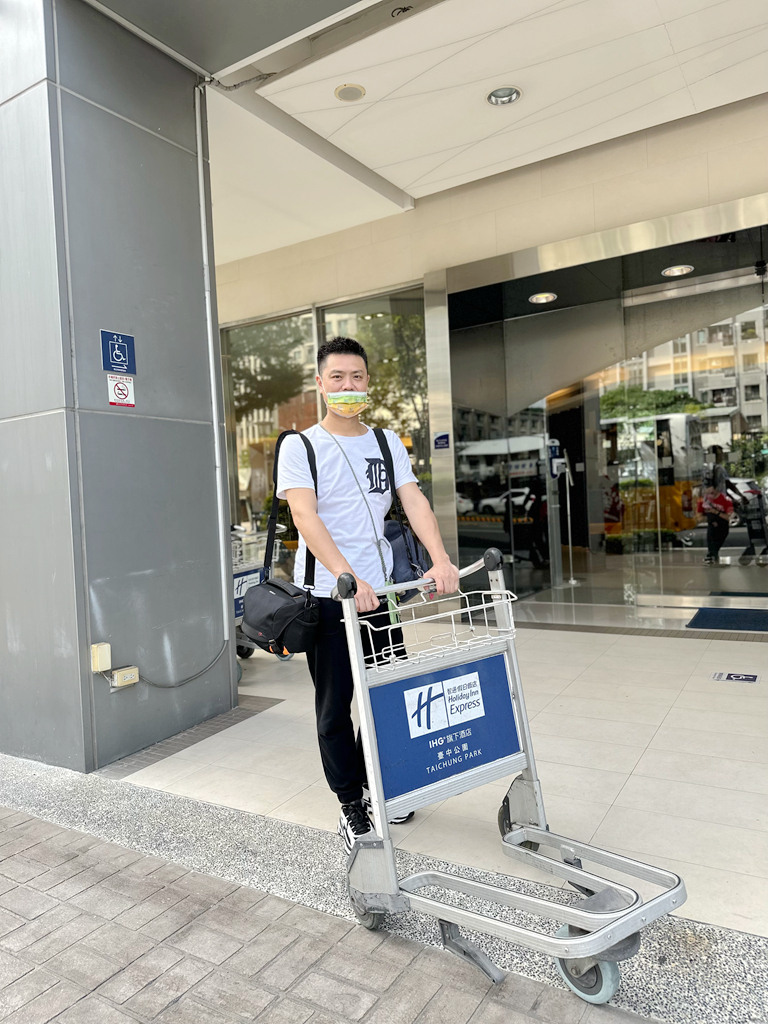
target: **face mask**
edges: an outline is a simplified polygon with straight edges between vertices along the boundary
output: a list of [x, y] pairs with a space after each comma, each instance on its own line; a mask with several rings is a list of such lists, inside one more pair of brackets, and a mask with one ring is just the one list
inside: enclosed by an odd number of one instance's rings
[[325, 394], [325, 401], [328, 408], [338, 415], [345, 417], [352, 417], [360, 414], [368, 405], [368, 397], [367, 392], [361, 392], [342, 391], [338, 392]]

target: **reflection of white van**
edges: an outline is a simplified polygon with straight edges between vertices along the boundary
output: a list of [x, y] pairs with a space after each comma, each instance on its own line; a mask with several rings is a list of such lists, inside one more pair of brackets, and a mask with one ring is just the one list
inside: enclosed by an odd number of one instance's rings
[[546, 443], [543, 433], [523, 436], [485, 440], [456, 445], [456, 480], [471, 480], [479, 483], [491, 477], [503, 477], [528, 476], [537, 474], [536, 461], [546, 457]]

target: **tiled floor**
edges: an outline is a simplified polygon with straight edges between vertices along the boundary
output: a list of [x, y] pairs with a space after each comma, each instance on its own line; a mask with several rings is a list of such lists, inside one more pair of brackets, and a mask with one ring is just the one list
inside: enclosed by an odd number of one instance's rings
[[[0, 1017], [9, 1024], [275, 1024], [432, 1024], [436, 1021], [458, 1024], [553, 1024], [642, 1024], [645, 1019], [609, 1006], [592, 1007], [566, 991], [511, 973], [495, 987], [475, 968], [435, 948], [382, 931], [371, 932], [350, 922], [247, 886], [237, 884], [0, 806]], [[20, 873], [19, 857], [7, 852], [22, 847], [26, 869]]]
[[[768, 936], [768, 647], [758, 643], [524, 629], [518, 631], [519, 660], [551, 830], [673, 868], [684, 877], [690, 896], [682, 914], [693, 919]], [[324, 781], [316, 742], [311, 681], [302, 657], [283, 664], [258, 653], [243, 665], [242, 693], [282, 699], [280, 704], [128, 777], [128, 781], [322, 829], [334, 830], [339, 806]], [[487, 869], [517, 874], [519, 866], [502, 855], [495, 816], [506, 785], [501, 781], [424, 809], [407, 825], [392, 830], [401, 848]], [[713, 681], [712, 674], [721, 670], [763, 674], [757, 684]], [[525, 876], [545, 880], [531, 871]]]
[[122, 779], [198, 743], [202, 740], [215, 735], [237, 723], [247, 720], [279, 702], [279, 698], [273, 698], [242, 694], [238, 707], [208, 720], [126, 757], [113, 762], [98, 770], [96, 774], [106, 778]]

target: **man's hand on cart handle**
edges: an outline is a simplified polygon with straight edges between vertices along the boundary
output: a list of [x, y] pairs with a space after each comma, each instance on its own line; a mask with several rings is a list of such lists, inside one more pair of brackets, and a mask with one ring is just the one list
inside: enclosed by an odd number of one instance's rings
[[357, 576], [354, 576], [357, 587], [355, 595], [355, 602], [358, 613], [370, 612], [375, 610], [379, 607], [380, 599], [375, 593], [371, 585]]
[[457, 592], [459, 588], [459, 569], [451, 563], [449, 558], [438, 562], [428, 569], [425, 576], [433, 581], [434, 585], [434, 589], [438, 595], [445, 594], [451, 594]]

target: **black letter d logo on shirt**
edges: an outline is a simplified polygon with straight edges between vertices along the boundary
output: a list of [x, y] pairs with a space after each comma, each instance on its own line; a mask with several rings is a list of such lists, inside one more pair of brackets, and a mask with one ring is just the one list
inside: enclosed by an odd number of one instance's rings
[[385, 493], [388, 489], [388, 481], [384, 461], [379, 458], [367, 458], [368, 467], [366, 473], [369, 483], [369, 493]]

